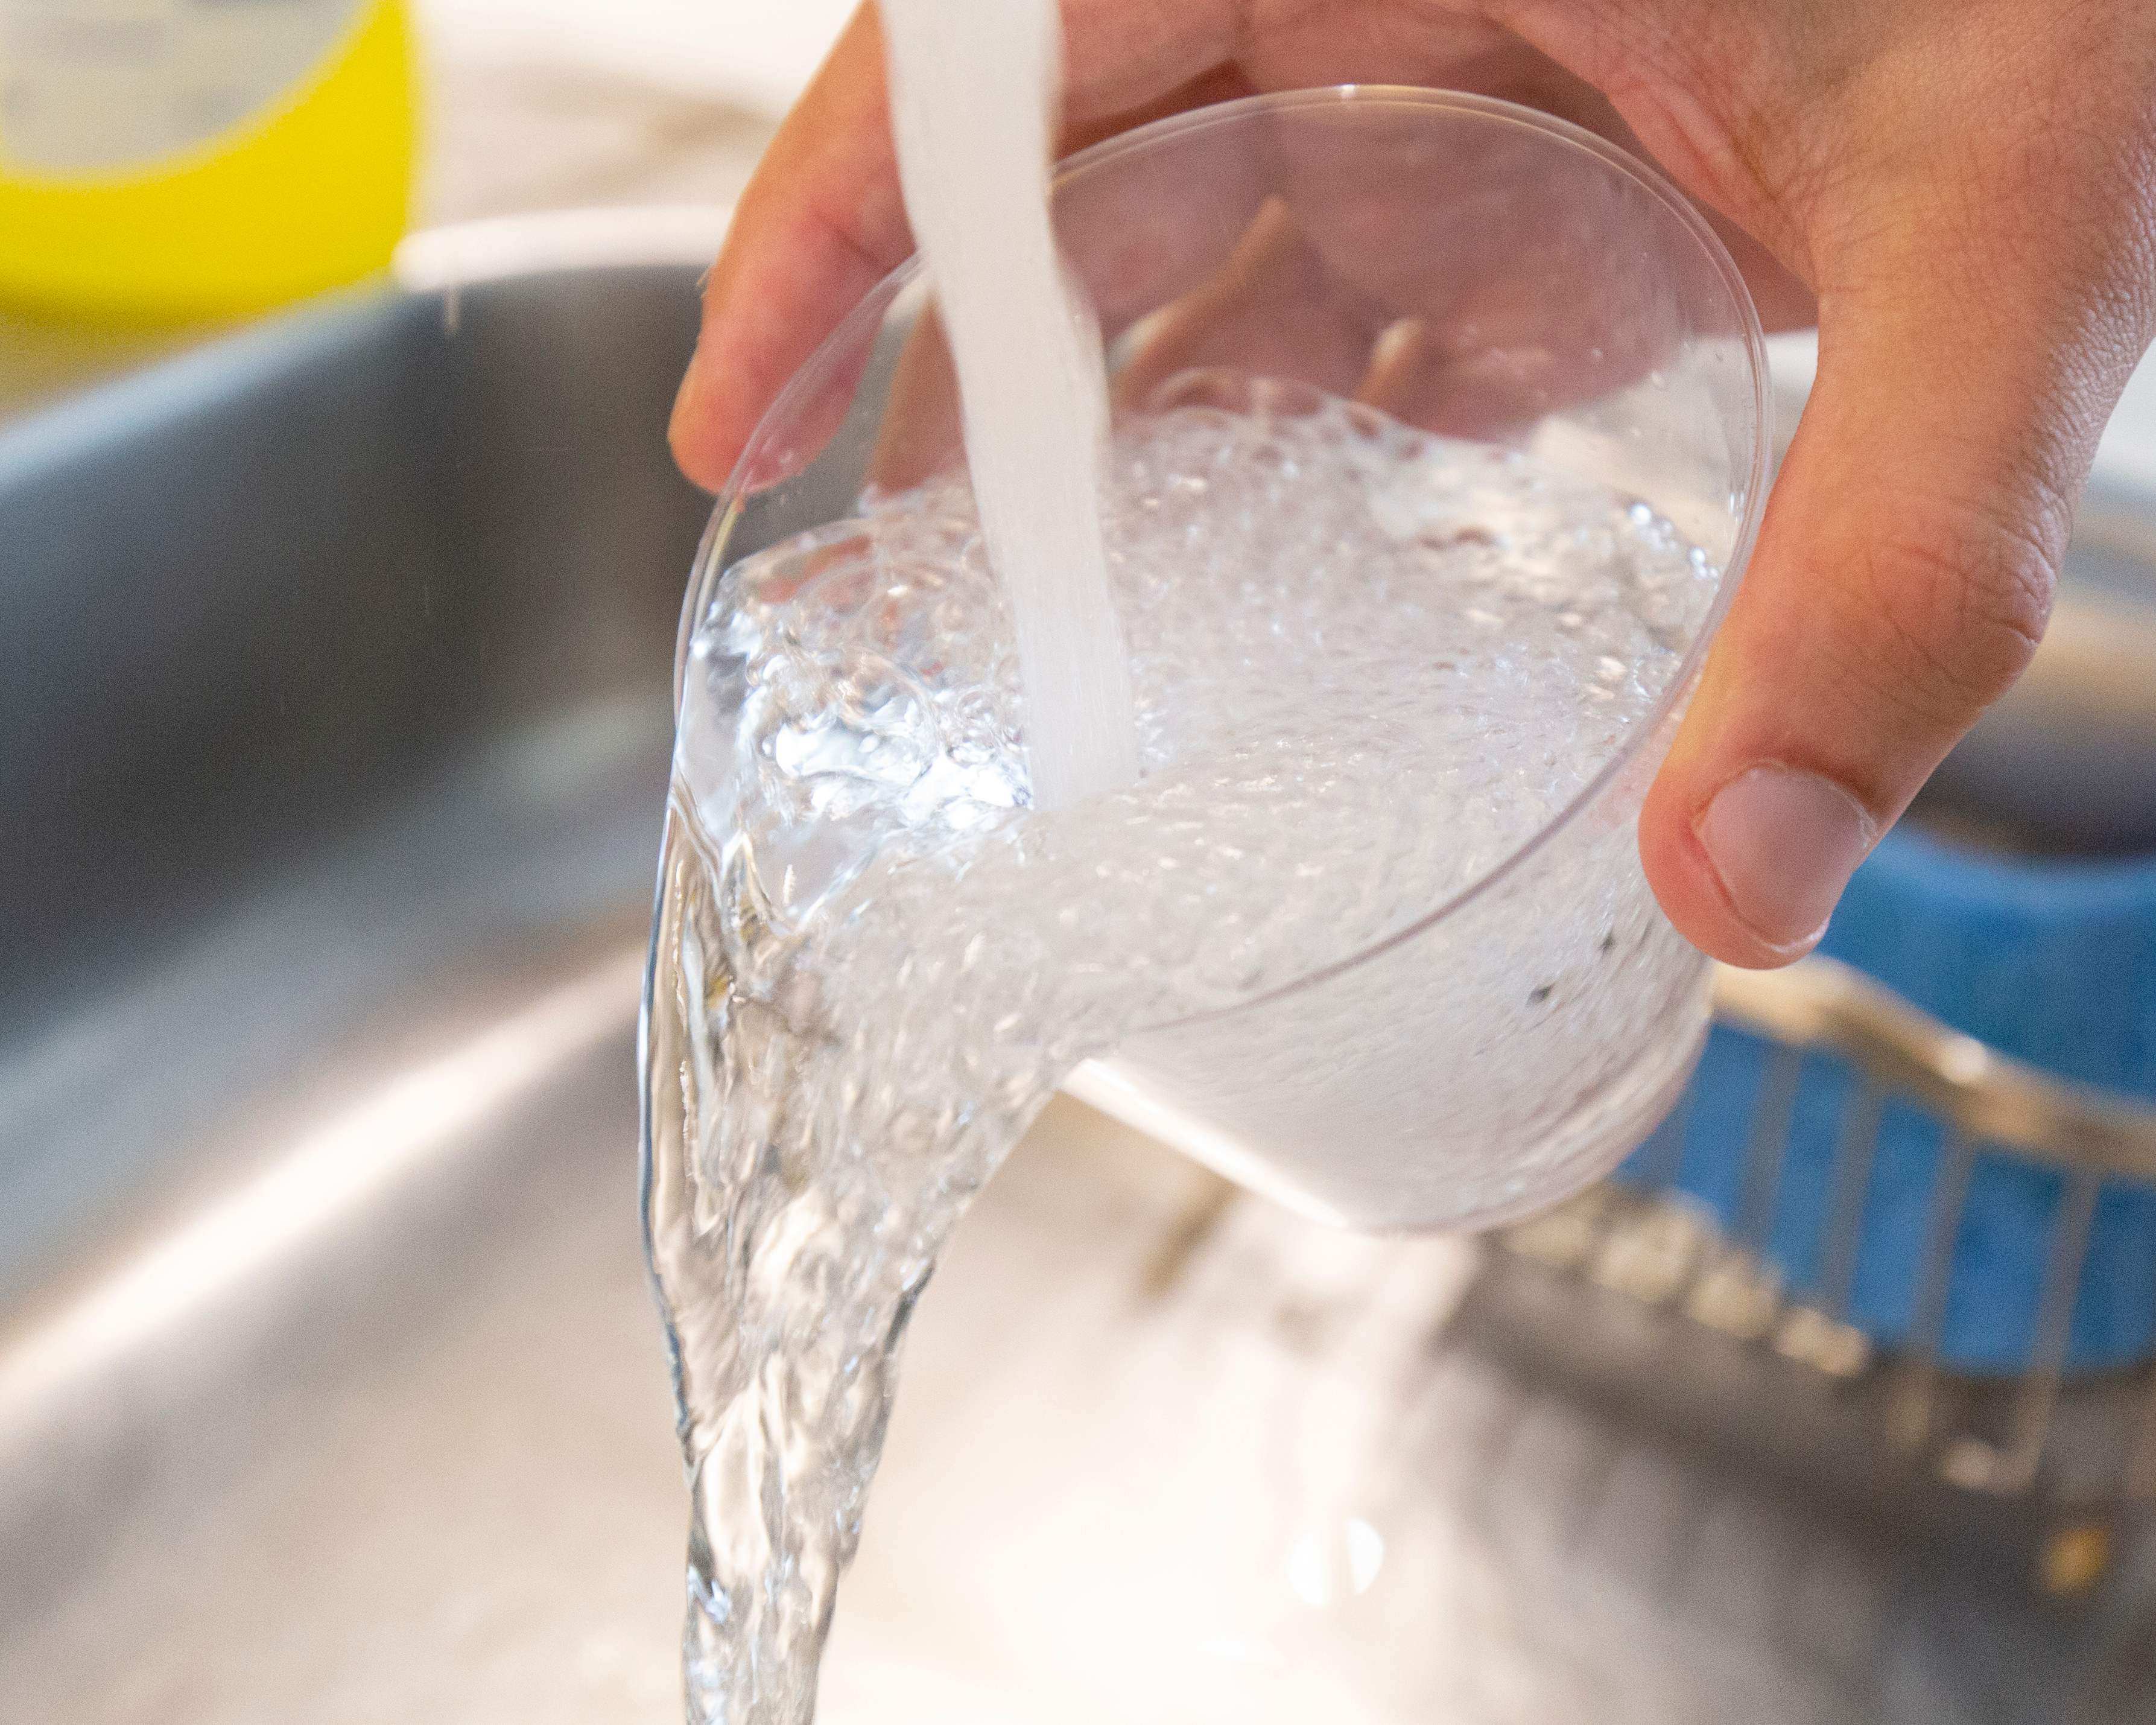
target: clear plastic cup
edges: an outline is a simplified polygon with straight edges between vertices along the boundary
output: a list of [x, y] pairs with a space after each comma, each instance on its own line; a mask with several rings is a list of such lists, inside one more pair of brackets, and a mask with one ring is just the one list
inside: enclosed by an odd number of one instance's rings
[[[1390, 1228], [1484, 1225], [1555, 1199], [1608, 1169], [1654, 1127], [1686, 1081], [1707, 1027], [1707, 964], [1661, 916], [1643, 876], [1634, 832], [1640, 808], [1751, 547], [1764, 498], [1770, 434], [1766, 361], [1758, 319], [1736, 264], [1700, 213], [1652, 170], [1579, 128], [1498, 100], [1414, 89], [1351, 85], [1237, 100], [1142, 127], [1076, 156], [1058, 175], [1054, 214], [1067, 261], [1101, 317], [1115, 398], [1138, 402], [1170, 373], [1212, 367], [1356, 395], [1430, 431], [1513, 446], [1650, 504], [1722, 569], [1720, 592], [1657, 703], [1568, 809], [1472, 885], [1385, 938], [1285, 988], [1225, 1010], [1144, 1030], [1072, 1076], [1073, 1092], [1294, 1209], [1337, 1224]], [[770, 408], [719, 503], [683, 613], [683, 646], [733, 563], [767, 544], [854, 512], [864, 488], [896, 489], [964, 461], [949, 364], [918, 265], [909, 262], [871, 291]]]

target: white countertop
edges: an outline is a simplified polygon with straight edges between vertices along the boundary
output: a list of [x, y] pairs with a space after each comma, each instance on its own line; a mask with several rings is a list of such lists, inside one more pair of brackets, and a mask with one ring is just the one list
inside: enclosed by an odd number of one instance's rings
[[[2156, 356], [2150, 357], [2136, 372], [2099, 448], [2096, 470], [2100, 478], [2133, 484], [2156, 492]], [[1816, 339], [1808, 335], [1774, 337], [1769, 341], [1770, 357], [1777, 381], [1794, 387], [1808, 387], [1817, 363]]]
[[806, 82], [855, 4], [855, 0], [413, 0], [423, 39], [430, 52], [451, 61], [509, 57], [550, 59], [732, 101], [782, 110]]
[[2156, 358], [2144, 361], [2137, 372], [2107, 432], [2099, 455], [2099, 470], [2117, 477], [2130, 480], [2156, 490]]

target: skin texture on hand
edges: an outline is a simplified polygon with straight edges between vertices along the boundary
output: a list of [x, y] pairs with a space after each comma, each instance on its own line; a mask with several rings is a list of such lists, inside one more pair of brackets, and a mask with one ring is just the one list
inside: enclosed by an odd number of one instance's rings
[[[1810, 949], [1849, 875], [1958, 738], [2024, 667], [2045, 624], [2073, 509], [2103, 425], [2156, 329], [2156, 7], [2148, 0], [1065, 0], [1067, 148], [1165, 114], [1244, 93], [1353, 81], [1469, 88], [1559, 113], [1653, 159], [1710, 213], [1738, 257], [1770, 328], [1818, 321], [1820, 367], [1745, 580], [1640, 819], [1641, 858], [1666, 911], [1703, 951], [1740, 965], [1784, 963]], [[743, 200], [706, 290], [703, 335], [674, 413], [673, 447], [685, 473], [711, 488], [724, 484], [764, 408], [844, 313], [912, 249], [892, 160], [878, 27], [865, 9], [780, 131]], [[1298, 267], [1286, 241], [1249, 263], [1276, 276]]]

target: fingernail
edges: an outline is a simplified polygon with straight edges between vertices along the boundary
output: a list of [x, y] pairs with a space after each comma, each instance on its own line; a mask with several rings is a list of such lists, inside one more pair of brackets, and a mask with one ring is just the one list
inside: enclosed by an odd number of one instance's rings
[[1762, 939], [1778, 948], [1810, 944], [1817, 939], [1849, 879], [1876, 836], [1871, 817], [1846, 790], [1816, 773], [1765, 764], [1743, 773], [1714, 796], [1695, 829], [1737, 915]]

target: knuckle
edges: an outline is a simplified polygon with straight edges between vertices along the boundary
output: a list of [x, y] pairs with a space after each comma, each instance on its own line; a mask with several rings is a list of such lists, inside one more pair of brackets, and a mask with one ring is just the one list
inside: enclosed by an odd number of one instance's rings
[[2025, 668], [2047, 624], [2058, 576], [2057, 536], [2045, 518], [2033, 523], [2004, 510], [1933, 501], [1896, 511], [1893, 523], [1857, 560], [1864, 612], [1878, 621], [1871, 670], [1880, 689], [1922, 718], [1957, 726], [2003, 695]]

